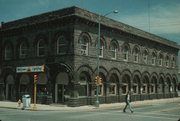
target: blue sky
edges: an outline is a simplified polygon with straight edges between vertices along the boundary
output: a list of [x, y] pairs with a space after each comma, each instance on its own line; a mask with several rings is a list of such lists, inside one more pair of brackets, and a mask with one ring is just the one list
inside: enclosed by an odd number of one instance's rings
[[108, 13], [108, 12], [116, 9], [120, 11], [119, 14], [114, 15], [112, 14], [108, 16], [108, 17], [116, 20], [133, 26], [138, 28], [152, 33], [176, 42], [180, 44], [180, 13], [179, 15], [180, 9], [180, 0], [0, 0], [0, 21], [6, 22], [15, 20], [20, 19], [26, 17], [35, 15], [50, 11], [59, 9], [71, 6], [77, 6], [102, 15]]

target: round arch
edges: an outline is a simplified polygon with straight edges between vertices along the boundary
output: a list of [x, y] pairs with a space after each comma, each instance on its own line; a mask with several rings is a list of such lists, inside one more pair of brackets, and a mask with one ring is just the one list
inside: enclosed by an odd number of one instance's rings
[[83, 65], [79, 67], [76, 72], [77, 72], [77, 75], [79, 75], [83, 72], [85, 72], [89, 74], [92, 82], [93, 77], [95, 77], [94, 72], [93, 74], [93, 69], [88, 65]]
[[80, 39], [83, 37], [86, 37], [89, 41], [90, 45], [92, 45], [92, 41], [91, 37], [88, 32], [82, 32], [79, 37], [78, 39], [78, 43], [80, 43]]
[[111, 75], [116, 74], [119, 84], [120, 82], [120, 71], [116, 68], [112, 68], [109, 72], [107, 77], [107, 81], [109, 81], [111, 77]]
[[16, 94], [15, 84], [15, 80], [13, 75], [11, 74], [7, 74], [6, 78], [5, 79], [6, 89], [5, 93], [6, 91], [6, 99], [9, 100], [13, 100], [13, 97], [14, 99], [16, 95], [15, 92]]
[[[142, 81], [143, 79], [150, 80], [150, 74], [147, 72], [143, 72], [142, 75]], [[148, 83], [149, 83], [149, 82], [148, 81]]]
[[154, 72], [151, 74], [150, 80], [152, 84], [153, 82], [151, 81], [156, 81], [154, 82], [158, 83], [158, 74]]
[[131, 52], [131, 49], [129, 43], [125, 42], [124, 42], [121, 47], [122, 48], [127, 47], [129, 52]]
[[[116, 45], [118, 50], [120, 49], [118, 41], [116, 39], [112, 39], [110, 43], [111, 46], [114, 42], [115, 44]], [[110, 45], [109, 48], [110, 50]]]
[[132, 81], [132, 74], [130, 70], [126, 69], [122, 71], [121, 78], [121, 82], [123, 82], [123, 77], [126, 75], [128, 77], [130, 82]]
[[26, 85], [30, 83], [30, 77], [26, 74], [22, 74], [20, 78], [20, 85]]
[[135, 76], [138, 76], [139, 80], [140, 78], [140, 83], [142, 79], [142, 75], [140, 71], [139, 70], [135, 70], [133, 73], [133, 77], [132, 77], [134, 80]]
[[[108, 70], [107, 72], [107, 70], [104, 66], [100, 66], [99, 69], [99, 73], [102, 73], [104, 76], [107, 81]], [[95, 72], [95, 75], [97, 71], [97, 67], [94, 72]]]

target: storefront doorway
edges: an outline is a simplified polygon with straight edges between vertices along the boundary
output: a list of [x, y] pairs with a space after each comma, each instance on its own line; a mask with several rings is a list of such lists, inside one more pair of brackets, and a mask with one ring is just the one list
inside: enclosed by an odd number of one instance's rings
[[70, 90], [69, 92], [70, 87], [69, 89], [68, 85], [69, 81], [68, 74], [65, 72], [61, 72], [57, 75], [56, 79], [55, 88], [55, 103], [65, 103], [68, 101], [69, 95]]
[[15, 98], [15, 94], [16, 92], [14, 83], [14, 79], [12, 75], [8, 75], [6, 79], [6, 99], [9, 100], [14, 100]]

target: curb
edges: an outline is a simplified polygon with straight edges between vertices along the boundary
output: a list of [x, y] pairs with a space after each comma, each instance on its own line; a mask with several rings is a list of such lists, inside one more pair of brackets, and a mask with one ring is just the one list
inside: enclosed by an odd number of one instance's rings
[[[65, 107], [60, 107], [48, 105], [46, 106], [50, 106], [48, 110], [48, 107], [43, 108], [45, 107], [42, 107], [38, 108], [38, 107], [37, 105], [37, 109], [33, 110], [35, 109], [29, 108], [25, 108], [23, 109], [22, 107], [14, 106], [0, 106], [0, 108], [15, 109], [23, 110], [38, 111], [61, 111], [76, 110], [89, 110], [104, 109], [120, 108], [124, 107], [125, 103], [124, 102], [120, 103], [116, 103], [106, 104], [101, 104], [100, 107], [94, 107], [96, 106], [89, 105], [85, 107], [82, 106], [78, 107], [69, 107], [63, 108]], [[149, 105], [161, 103], [161, 104], [164, 103], [176, 102], [180, 101], [180, 97], [176, 97], [178, 98], [174, 98], [158, 99], [152, 100], [138, 101], [132, 102], [133, 107], [134, 106], [145, 105]]]

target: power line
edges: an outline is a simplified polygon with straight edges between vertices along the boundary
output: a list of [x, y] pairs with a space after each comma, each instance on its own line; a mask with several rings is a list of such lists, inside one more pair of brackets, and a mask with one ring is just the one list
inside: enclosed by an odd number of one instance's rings
[[150, 33], [150, 16], [151, 18], [150, 13], [150, 0], [148, 0], [148, 19], [149, 31]]

